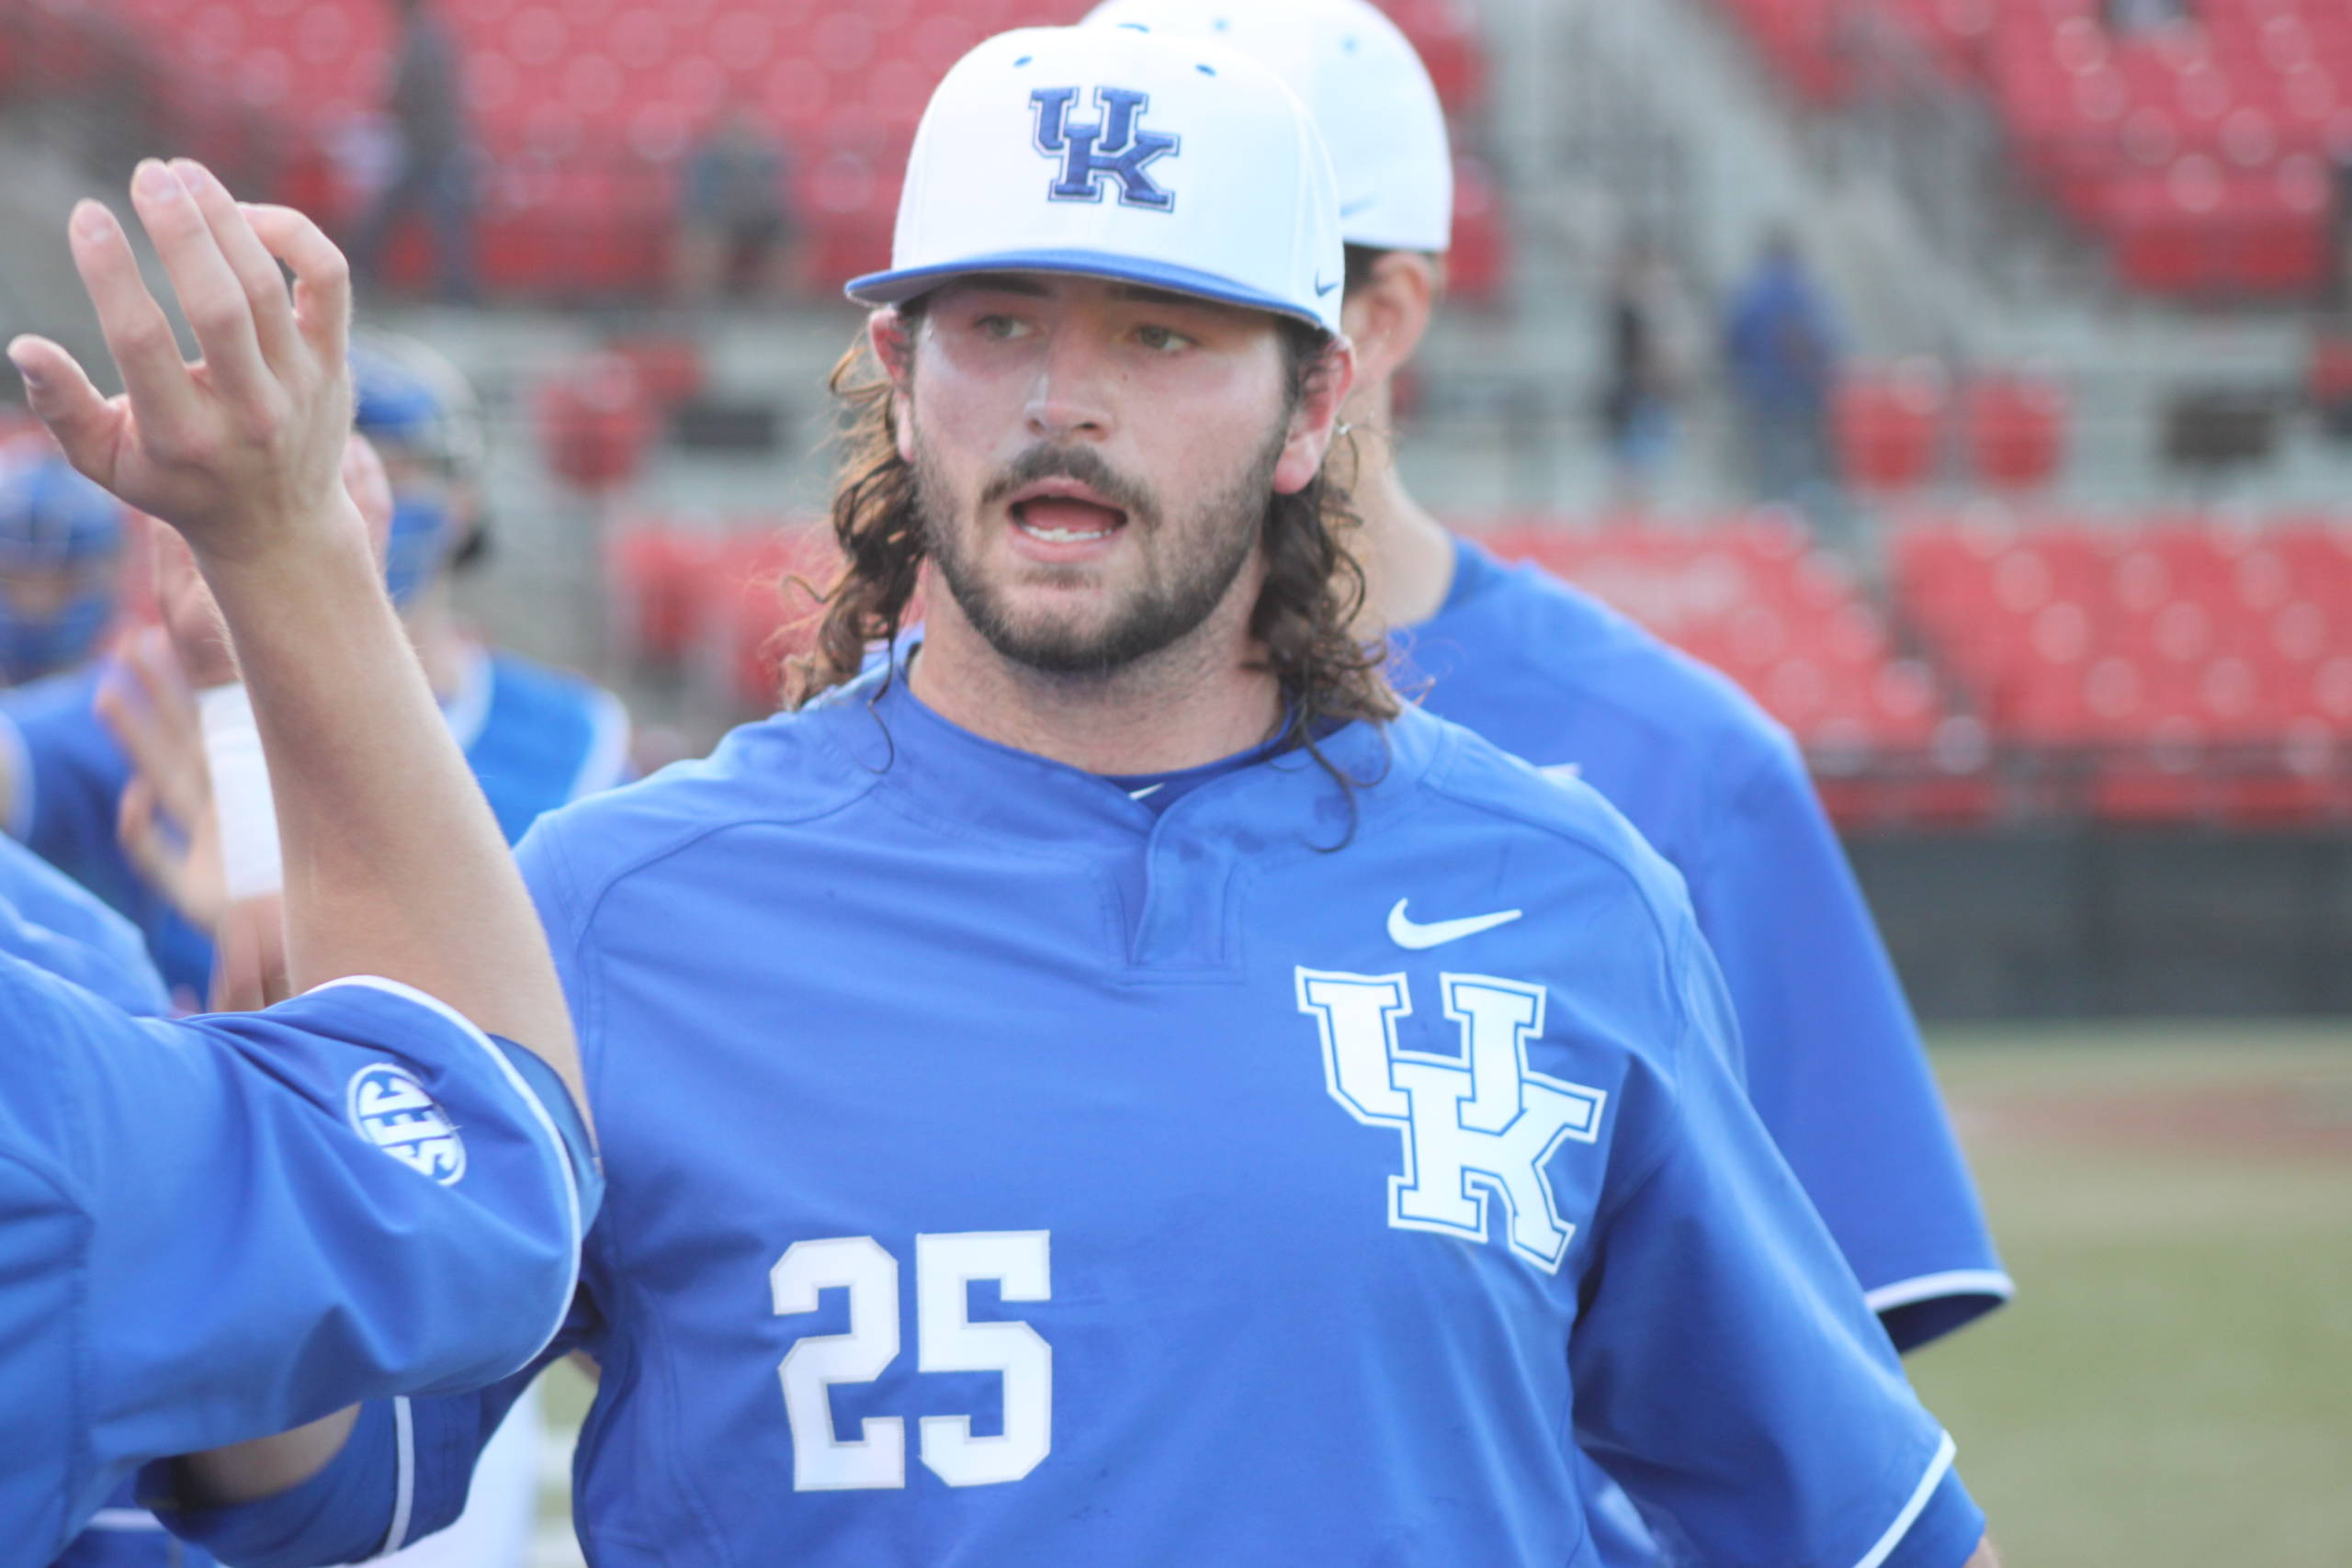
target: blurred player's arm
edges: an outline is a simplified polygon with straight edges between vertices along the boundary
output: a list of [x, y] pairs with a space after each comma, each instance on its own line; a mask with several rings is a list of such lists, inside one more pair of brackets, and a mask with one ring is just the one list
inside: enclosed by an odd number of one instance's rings
[[1774, 1542], [1790, 1561], [1871, 1563], [1888, 1568], [1985, 1568], [1984, 1517], [1959, 1480], [1951, 1441], [1914, 1394], [1883, 1333], [1854, 1290], [1851, 1273], [1749, 1104], [1723, 1048], [1732, 1014], [1713, 961], [1686, 915], [1669, 969], [1680, 1019], [1657, 1024], [1676, 1044], [1663, 1075], [1638, 1074], [1618, 1097], [1619, 1142], [1592, 1229], [1596, 1243], [1584, 1308], [1570, 1344], [1578, 1442], [1628, 1491], [1661, 1538], [1695, 1561], [1734, 1561], [1756, 1541]]
[[1757, 757], [1726, 760], [1747, 774], [1708, 838], [1709, 853], [1685, 868], [1700, 925], [1720, 965], [1738, 1016], [1750, 1098], [1767, 1111], [1767, 1125], [1898, 1348], [1906, 1352], [2002, 1304], [2012, 1293], [1897, 975], [1797, 749], [1781, 737]]

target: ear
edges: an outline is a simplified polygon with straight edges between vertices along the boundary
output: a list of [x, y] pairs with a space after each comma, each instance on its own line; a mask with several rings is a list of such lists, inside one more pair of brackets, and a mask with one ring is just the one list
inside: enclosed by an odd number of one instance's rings
[[898, 451], [902, 460], [911, 463], [914, 458], [911, 419], [911, 380], [914, 355], [913, 329], [894, 307], [873, 310], [867, 321], [867, 340], [870, 350], [892, 384], [891, 408]]
[[1340, 411], [1357, 378], [1355, 350], [1343, 335], [1331, 341], [1308, 376], [1306, 390], [1292, 416], [1286, 440], [1275, 467], [1272, 483], [1278, 493], [1294, 494], [1306, 487], [1320, 470], [1338, 429]]
[[1414, 356], [1430, 323], [1438, 289], [1437, 267], [1429, 256], [1411, 251], [1389, 251], [1378, 256], [1368, 278], [1347, 292], [1342, 313], [1343, 329], [1356, 347], [1359, 363], [1358, 387], [1364, 392], [1385, 383]]

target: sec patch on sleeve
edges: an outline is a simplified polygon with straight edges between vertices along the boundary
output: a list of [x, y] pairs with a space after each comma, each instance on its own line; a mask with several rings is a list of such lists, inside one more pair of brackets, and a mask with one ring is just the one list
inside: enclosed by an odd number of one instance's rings
[[387, 1154], [442, 1185], [454, 1185], [465, 1175], [465, 1146], [454, 1122], [411, 1074], [388, 1064], [377, 1063], [361, 1069], [351, 1078], [347, 1092], [348, 1119], [356, 1131]]

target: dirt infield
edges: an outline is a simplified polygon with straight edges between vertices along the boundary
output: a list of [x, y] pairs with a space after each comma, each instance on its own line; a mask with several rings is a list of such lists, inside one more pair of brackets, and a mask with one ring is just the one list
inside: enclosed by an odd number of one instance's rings
[[2178, 1153], [2211, 1157], [2308, 1160], [2352, 1164], [2352, 1089], [2336, 1083], [2290, 1085], [2266, 1083], [2117, 1092], [2104, 1095], [1983, 1093], [1955, 1098], [1954, 1111], [1969, 1142], [2040, 1145], [2057, 1144], [2124, 1152]]

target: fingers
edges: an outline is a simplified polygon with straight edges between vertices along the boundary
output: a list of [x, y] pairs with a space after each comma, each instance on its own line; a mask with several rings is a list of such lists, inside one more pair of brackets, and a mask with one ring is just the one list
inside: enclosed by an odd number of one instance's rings
[[211, 923], [198, 919], [188, 908], [182, 879], [184, 854], [164, 821], [156, 792], [144, 777], [135, 775], [125, 786], [118, 807], [117, 838], [124, 854], [142, 881], [159, 890], [201, 931]]
[[255, 336], [265, 359], [282, 375], [288, 369], [288, 357], [300, 343], [289, 291], [277, 263], [254, 233], [251, 224], [218, 178], [195, 160], [175, 159], [169, 166], [194, 200], [245, 298]]
[[121, 745], [136, 773], [155, 795], [163, 810], [192, 837], [209, 818], [212, 807], [200, 726], [193, 700], [158, 634], [150, 630], [129, 642], [119, 660], [131, 673], [141, 700], [130, 700], [117, 683], [102, 684], [94, 705], [98, 715]]
[[281, 899], [274, 896], [265, 896], [230, 905], [222, 913], [218, 934], [213, 1006], [219, 1010], [251, 1010], [275, 1004], [292, 994], [287, 968]]
[[74, 259], [98, 316], [101, 329], [141, 425], [148, 431], [193, 429], [201, 406], [197, 385], [164, 312], [142, 280], [120, 224], [102, 204], [88, 199], [77, 204], [69, 226]]
[[117, 456], [127, 423], [127, 406], [101, 396], [80, 364], [59, 344], [39, 336], [20, 335], [9, 344], [7, 353], [25, 383], [28, 407], [46, 425], [68, 458], [85, 475], [111, 489]]
[[141, 162], [131, 182], [132, 201], [176, 290], [183, 313], [194, 332], [211, 380], [232, 400], [265, 396], [273, 384], [256, 336], [253, 310], [243, 288], [187, 184], [159, 159]]
[[311, 220], [294, 209], [269, 204], [247, 204], [242, 209], [258, 240], [272, 255], [287, 264], [296, 276], [295, 304], [299, 329], [331, 367], [341, 367], [346, 356], [352, 299], [349, 265], [343, 254]]

